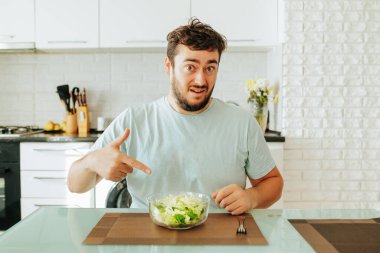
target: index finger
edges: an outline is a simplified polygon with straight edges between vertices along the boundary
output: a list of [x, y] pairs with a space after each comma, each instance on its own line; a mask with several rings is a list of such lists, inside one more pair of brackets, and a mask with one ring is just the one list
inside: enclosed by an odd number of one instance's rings
[[151, 169], [147, 166], [141, 162], [125, 155], [123, 154], [122, 158], [122, 162], [132, 167], [140, 170], [147, 174], [151, 174]]
[[110, 145], [116, 147], [116, 148], [120, 148], [120, 147], [124, 141], [126, 141], [129, 136], [130, 132], [130, 130], [131, 129], [127, 128], [122, 135], [117, 138], [112, 142], [111, 143]]
[[216, 204], [218, 204], [219, 206], [219, 204], [223, 199], [227, 197], [234, 192], [233, 187], [231, 187], [227, 186], [219, 190], [218, 191], [216, 195], [215, 200]]

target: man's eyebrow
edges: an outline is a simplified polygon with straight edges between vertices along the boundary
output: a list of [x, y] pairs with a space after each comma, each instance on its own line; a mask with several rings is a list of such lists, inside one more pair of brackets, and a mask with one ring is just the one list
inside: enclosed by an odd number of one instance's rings
[[[191, 62], [200, 63], [200, 61], [196, 59], [188, 58], [189, 59], [185, 59], [185, 62], [189, 61]], [[214, 59], [210, 60], [208, 60], [207, 63], [210, 64], [214, 64], [212, 63], [218, 64], [218, 61]]]

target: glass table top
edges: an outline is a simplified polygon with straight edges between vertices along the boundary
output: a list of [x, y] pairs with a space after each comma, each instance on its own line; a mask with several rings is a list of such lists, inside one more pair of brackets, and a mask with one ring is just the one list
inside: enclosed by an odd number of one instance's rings
[[[372, 210], [286, 210], [258, 209], [251, 212], [257, 224], [268, 242], [268, 245], [262, 246], [200, 246], [196, 245], [192, 246], [188, 245], [86, 245], [82, 243], [92, 229], [106, 212], [142, 212], [146, 214], [147, 210], [137, 209], [121, 209], [69, 208], [41, 208], [12, 227], [0, 236], [0, 252], [14, 253], [25, 252], [39, 252], [43, 253], [52, 252], [97, 252], [101, 253], [132, 252], [195, 252], [199, 253], [206, 252], [235, 252], [239, 253], [248, 252], [315, 252], [311, 247], [293, 227], [288, 221], [288, 219], [366, 219], [380, 217], [380, 211]], [[224, 212], [221, 210], [211, 210], [211, 212]]]

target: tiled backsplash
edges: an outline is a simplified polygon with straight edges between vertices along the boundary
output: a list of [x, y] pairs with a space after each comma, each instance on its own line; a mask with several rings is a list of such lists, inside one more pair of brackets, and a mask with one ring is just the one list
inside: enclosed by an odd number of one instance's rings
[[[49, 120], [60, 122], [66, 117], [64, 107], [60, 102], [56, 89], [57, 85], [68, 83], [71, 87], [77, 86], [88, 91], [88, 101], [92, 128], [96, 126], [96, 117], [101, 116], [113, 118], [128, 106], [148, 102], [167, 94], [169, 89], [169, 83], [164, 68], [165, 53], [157, 52], [124, 52], [122, 53], [63, 53], [11, 54], [0, 54], [0, 125], [42, 125]], [[267, 77], [267, 70], [268, 54], [264, 52], [226, 52], [222, 57], [217, 84], [213, 96], [226, 100], [232, 100], [245, 107], [247, 95], [244, 89], [246, 79], [262, 77]]]
[[380, 119], [380, 0], [285, 0], [286, 16], [286, 41], [283, 48], [283, 129], [286, 139], [284, 158], [285, 189], [284, 196], [286, 208], [380, 208]]

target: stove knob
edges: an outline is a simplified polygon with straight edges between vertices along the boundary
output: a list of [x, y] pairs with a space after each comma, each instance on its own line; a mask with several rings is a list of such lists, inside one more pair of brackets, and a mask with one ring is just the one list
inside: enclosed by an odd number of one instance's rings
[[8, 130], [8, 134], [14, 134], [16, 132], [17, 128], [18, 127], [8, 127], [7, 130]]

